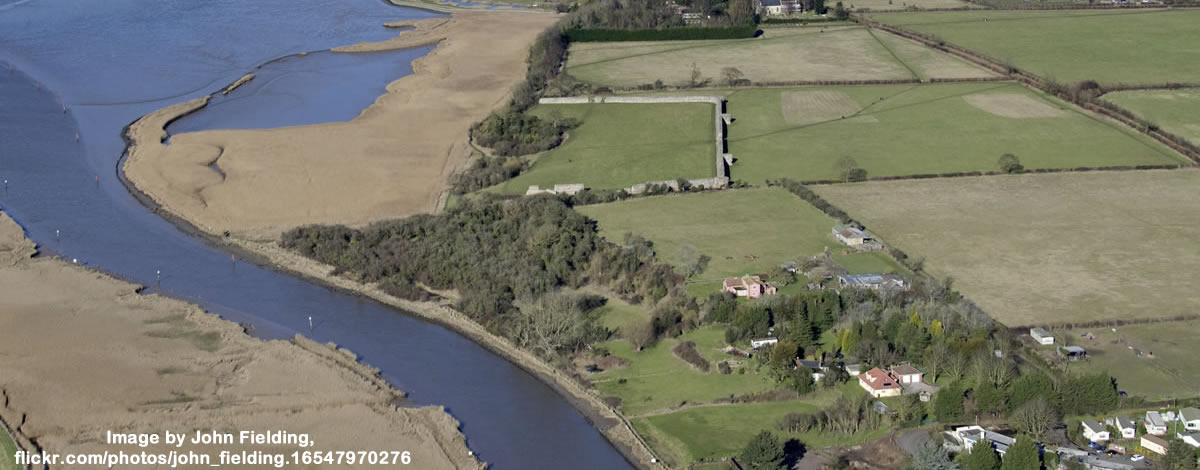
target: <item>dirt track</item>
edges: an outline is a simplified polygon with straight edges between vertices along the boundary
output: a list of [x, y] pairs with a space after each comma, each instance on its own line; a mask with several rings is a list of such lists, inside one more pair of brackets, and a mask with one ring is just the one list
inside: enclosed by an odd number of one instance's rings
[[47, 452], [162, 451], [168, 448], [105, 445], [105, 431], [157, 433], [219, 430], [223, 432], [285, 430], [294, 433], [309, 433], [316, 443], [314, 447], [231, 445], [182, 447], [200, 452], [319, 450], [323, 451], [408, 450], [420, 468], [445, 469], [477, 468], [481, 465], [470, 456], [456, 421], [439, 407], [397, 408], [401, 395], [346, 353], [299, 338], [292, 341], [261, 341], [245, 335], [239, 327], [177, 300], [135, 294], [135, 286], [56, 259], [30, 259], [35, 250], [17, 225], [0, 212], [0, 418], [18, 431], [18, 440], [28, 448], [31, 440]]
[[[389, 84], [387, 93], [350, 122], [273, 129], [210, 131], [173, 135], [169, 146], [161, 143], [161, 126], [188, 111], [189, 106], [173, 106], [151, 114], [131, 126], [132, 147], [124, 169], [131, 182], [161, 205], [205, 231], [216, 234], [226, 231], [253, 239], [276, 239], [283, 230], [310, 223], [337, 223], [357, 225], [381, 219], [407, 216], [436, 209], [451, 174], [469, 157], [468, 128], [506, 100], [512, 88], [524, 75], [528, 48], [535, 36], [556, 19], [556, 15], [525, 12], [483, 12], [463, 11], [446, 18], [391, 24], [416, 26], [387, 41], [346, 46], [335, 49], [344, 52], [385, 50], [439, 44], [429, 55], [414, 62], [413, 74]], [[208, 166], [214, 163], [224, 172], [224, 177]]]

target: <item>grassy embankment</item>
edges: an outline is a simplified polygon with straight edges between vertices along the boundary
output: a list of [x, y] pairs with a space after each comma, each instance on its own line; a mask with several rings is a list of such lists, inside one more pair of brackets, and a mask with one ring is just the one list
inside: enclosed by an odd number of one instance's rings
[[712, 84], [724, 83], [723, 68], [735, 67], [751, 82], [782, 82], [830, 80], [896, 80], [937, 77], [942, 78], [987, 77], [994, 74], [952, 56], [935, 52], [913, 42], [883, 34], [873, 34], [861, 26], [815, 26], [766, 28], [763, 37], [743, 40], [632, 42], [612, 43], [584, 43], [572, 45], [567, 64], [567, 71], [579, 79], [600, 85], [619, 87], [633, 87], [661, 80], [667, 86], [689, 85], [693, 63], [700, 72], [701, 80], [710, 80]]
[[1152, 90], [1117, 92], [1104, 95], [1103, 99], [1129, 110], [1137, 115], [1158, 125], [1166, 131], [1184, 138], [1196, 145], [1200, 145], [1200, 89], [1181, 89], [1179, 90]]
[[1200, 82], [1200, 49], [1194, 47], [1200, 40], [1200, 29], [1194, 27], [1200, 21], [1200, 10], [1189, 9], [1165, 10], [992, 11], [886, 13], [870, 15], [872, 19], [931, 35], [1000, 60], [1006, 60], [1037, 75], [1068, 82], [1092, 79], [1104, 83], [1159, 83], [1173, 81]]
[[1011, 83], [977, 83], [971, 84], [901, 85], [781, 89], [744, 89], [730, 93], [728, 109], [737, 120], [729, 129], [729, 151], [738, 159], [730, 171], [735, 179], [756, 183], [784, 176], [799, 180], [836, 179], [839, 172], [835, 165], [843, 156], [852, 158], [872, 176], [885, 176], [974, 171], [998, 171], [997, 159], [1006, 152], [1017, 155], [1026, 168], [1063, 168], [1150, 164], [1184, 164], [1180, 155], [1127, 128], [1086, 115], [1056, 99]]
[[705, 178], [715, 176], [714, 151], [713, 105], [701, 103], [643, 104], [612, 104], [539, 105], [531, 111], [536, 115], [544, 117], [556, 112], [563, 116], [581, 119], [580, 126], [570, 131], [564, 144], [534, 157], [533, 165], [528, 171], [488, 190], [514, 194], [524, 194], [529, 185], [538, 185], [544, 188], [558, 184], [583, 183], [594, 189], [618, 189], [649, 181], [683, 178]]
[[653, 242], [659, 258], [666, 262], [678, 264], [681, 245], [688, 244], [712, 258], [708, 268], [689, 284], [689, 293], [702, 297], [719, 290], [722, 278], [747, 274], [766, 273], [774, 267], [790, 261], [800, 262], [829, 248], [834, 254], [834, 260], [854, 273], [896, 272], [903, 270], [884, 253], [850, 253], [831, 236], [831, 229], [835, 222], [806, 202], [779, 187], [642, 198], [606, 204], [578, 207], [579, 211], [597, 220], [603, 236], [619, 244], [626, 232], [641, 235]]
[[0, 470], [17, 470], [23, 467], [16, 465], [15, 456], [17, 448], [13, 440], [6, 430], [0, 427]]

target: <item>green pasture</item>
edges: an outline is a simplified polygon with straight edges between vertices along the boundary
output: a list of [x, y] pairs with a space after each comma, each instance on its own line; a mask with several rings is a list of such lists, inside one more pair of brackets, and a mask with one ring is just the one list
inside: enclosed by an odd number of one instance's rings
[[884, 13], [869, 15], [872, 19], [931, 35], [990, 57], [1010, 63], [1043, 77], [1052, 77], [1061, 82], [1093, 80], [1103, 83], [1129, 83], [1200, 82], [1200, 27], [1200, 10], [1191, 9], [1161, 10], [1101, 10], [1041, 11], [1026, 10], [1008, 11], [983, 10], [977, 11]]
[[704, 286], [693, 295], [702, 296], [719, 289], [722, 278], [750, 274], [765, 274], [778, 265], [792, 261], [800, 262], [821, 253], [828, 247], [834, 254], [834, 259], [854, 273], [875, 273], [900, 271], [894, 262], [882, 253], [850, 253], [832, 235], [833, 220], [803, 200], [780, 188], [761, 188], [637, 198], [613, 203], [577, 207], [579, 211], [598, 221], [602, 235], [611, 240], [620, 241], [625, 233], [640, 235], [653, 242], [657, 257], [662, 261], [678, 265], [681, 246], [688, 243], [711, 258], [708, 268], [696, 277], [696, 284]]
[[683, 178], [706, 178], [715, 176], [715, 138], [713, 106], [705, 103], [626, 104], [612, 103], [608, 104], [582, 104], [540, 105], [533, 109], [534, 114], [545, 116], [555, 112], [581, 120], [581, 125], [569, 131], [567, 139], [561, 146], [538, 155], [529, 171], [490, 190], [523, 195], [531, 184], [544, 188], [558, 184], [582, 183], [592, 189], [618, 189], [649, 181]]
[[1200, 145], [1200, 89], [1180, 89], [1178, 90], [1147, 90], [1116, 92], [1104, 95], [1103, 99], [1118, 105], [1159, 126], [1166, 131], [1186, 139], [1196, 145]]
[[570, 47], [566, 69], [573, 77], [595, 84], [619, 87], [635, 87], [660, 81], [666, 86], [685, 86], [691, 84], [693, 67], [699, 72], [699, 82], [715, 85], [726, 84], [724, 68], [733, 67], [740, 71], [743, 78], [758, 83], [833, 80], [895, 80], [936, 77], [942, 78], [985, 77], [993, 74], [950, 55], [936, 52], [912, 42], [885, 34], [874, 34], [862, 27], [838, 25], [812, 25], [800, 27], [767, 27], [761, 37], [750, 39], [726, 40], [579, 43]]
[[710, 459], [737, 455], [751, 437], [763, 430], [774, 431], [782, 440], [797, 439], [809, 449], [819, 449], [827, 446], [840, 447], [871, 441], [885, 436], [889, 431], [886, 426], [874, 431], [845, 435], [815, 431], [803, 433], [786, 433], [775, 430], [775, 424], [787, 413], [812, 413], [831, 403], [842, 394], [863, 393], [856, 383], [849, 383], [838, 389], [819, 392], [808, 398], [801, 400], [694, 407], [671, 413], [633, 419], [634, 428], [657, 449], [673, 456], [678, 463], [692, 462], [701, 459]]
[[[1119, 389], [1154, 400], [1194, 397], [1200, 386], [1200, 366], [1195, 359], [1198, 349], [1194, 339], [1200, 332], [1200, 321], [1184, 321], [1121, 326], [1114, 331], [1110, 328], [1099, 328], [1063, 330], [1073, 344], [1084, 347], [1088, 352], [1088, 360], [1070, 364], [1071, 370], [1094, 372], [1106, 371], [1116, 378]], [[1090, 333], [1094, 339], [1080, 337], [1084, 333]]]
[[728, 93], [728, 110], [735, 119], [728, 132], [728, 147], [736, 160], [730, 171], [733, 179], [759, 184], [769, 179], [787, 177], [799, 180], [836, 179], [840, 173], [835, 164], [847, 156], [874, 176], [998, 170], [997, 159], [1006, 152], [1017, 155], [1025, 168], [1061, 168], [1183, 163], [1182, 157], [1150, 139], [1114, 123], [1087, 115], [1060, 101], [1012, 83], [974, 83], [737, 90]]

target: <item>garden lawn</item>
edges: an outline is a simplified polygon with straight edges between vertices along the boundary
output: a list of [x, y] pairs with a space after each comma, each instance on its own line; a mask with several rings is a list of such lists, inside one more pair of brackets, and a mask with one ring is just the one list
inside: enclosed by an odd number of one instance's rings
[[1146, 90], [1117, 92], [1104, 95], [1103, 99], [1118, 105], [1159, 126], [1166, 131], [1186, 139], [1196, 145], [1200, 145], [1200, 89], [1181, 89], [1179, 90]]
[[836, 163], [843, 157], [851, 158], [872, 177], [974, 171], [999, 171], [997, 160], [1005, 153], [1016, 154], [1025, 168], [1062, 168], [1184, 163], [1183, 157], [1146, 137], [1111, 122], [1087, 115], [1053, 98], [1011, 83], [940, 84], [737, 90], [728, 94], [728, 110], [736, 120], [729, 128], [728, 147], [736, 160], [730, 171], [732, 179], [758, 184], [783, 177], [804, 181], [839, 178]]
[[1200, 10], [1188, 9], [1164, 10], [1144, 10], [1118, 11], [1078, 10], [1070, 11], [997, 11], [913, 12], [872, 14], [870, 18], [941, 38], [946, 41], [999, 60], [1006, 61], [1043, 77], [1052, 77], [1064, 83], [1090, 79], [1109, 84], [1124, 83], [1200, 82], [1200, 16]]
[[[1119, 389], [1154, 400], [1195, 397], [1195, 390], [1200, 389], [1200, 364], [1195, 359], [1200, 350], [1195, 338], [1200, 332], [1200, 321], [1186, 321], [1120, 326], [1115, 333], [1109, 328], [1062, 330], [1070, 339], [1071, 343], [1084, 347], [1088, 352], [1088, 361], [1071, 364], [1071, 369], [1095, 372], [1106, 371], [1116, 378]], [[1095, 339], [1091, 340], [1080, 336], [1084, 332], [1093, 334]]]
[[[1200, 272], [1200, 171], [1193, 169], [1073, 173], [953, 178], [813, 186], [814, 190], [831, 203], [850, 213], [887, 244], [926, 260], [925, 269], [938, 278], [953, 277], [955, 287], [995, 319], [1011, 327], [1034, 325], [1053, 327], [1081, 322], [1168, 318], [1200, 312], [1200, 297], [1192, 273]], [[1180, 341], [1186, 347], [1179, 353], [1196, 355], [1200, 342]], [[1110, 369], [1113, 374], [1142, 367], [1133, 363]], [[1158, 354], [1169, 355], [1168, 347], [1144, 347]], [[1200, 331], [1186, 328], [1194, 336]]]
[[821, 392], [805, 400], [696, 407], [670, 413], [633, 419], [633, 424], [640, 434], [648, 440], [655, 449], [671, 454], [680, 465], [698, 460], [734, 456], [742, 450], [751, 437], [764, 430], [773, 431], [783, 440], [797, 439], [809, 449], [819, 449], [826, 446], [843, 447], [877, 439], [887, 435], [887, 426], [877, 430], [849, 435], [812, 431], [804, 433], [786, 433], [775, 430], [775, 424], [787, 413], [812, 413], [831, 403], [842, 393], [863, 393], [857, 383], [849, 383], [839, 389]]
[[[620, 409], [626, 416], [634, 417], [645, 413], [672, 408], [684, 403], [708, 403], [720, 398], [770, 390], [776, 387], [764, 374], [754, 374], [753, 365], [748, 365], [746, 373], [718, 374], [717, 361], [743, 359], [720, 352], [725, 346], [723, 328], [712, 326], [688, 332], [677, 339], [664, 339], [637, 353], [628, 341], [617, 340], [595, 345], [607, 348], [612, 355], [628, 360], [627, 368], [606, 370], [589, 378], [603, 395], [619, 397], [622, 401]], [[701, 372], [674, 355], [671, 350], [679, 341], [695, 341], [697, 350], [711, 363], [711, 372]]]
[[524, 194], [530, 184], [544, 188], [559, 184], [582, 183], [592, 189], [618, 189], [649, 181], [715, 177], [714, 150], [713, 105], [701, 103], [643, 104], [611, 104], [540, 105], [533, 109], [535, 114], [545, 116], [555, 112], [582, 120], [581, 126], [569, 131], [567, 141], [560, 146], [537, 156], [531, 168], [524, 174], [490, 189], [511, 194]]
[[697, 276], [696, 283], [705, 286], [696, 295], [704, 296], [719, 289], [722, 278], [750, 274], [765, 274], [775, 267], [790, 261], [799, 262], [822, 253], [828, 246], [835, 254], [834, 259], [856, 273], [899, 272], [898, 266], [883, 253], [842, 253], [847, 249], [832, 236], [833, 220], [803, 200], [781, 188], [760, 188], [636, 198], [618, 202], [577, 207], [578, 211], [598, 221], [601, 234], [619, 244], [626, 232], [640, 235], [653, 242], [657, 258], [664, 262], [679, 265], [680, 246], [689, 244], [712, 258], [706, 270]]
[[[742, 72], [744, 78], [756, 83], [770, 83], [830, 80], [899, 80], [916, 78], [915, 74], [899, 59], [864, 28], [856, 26], [817, 26], [765, 28], [761, 38], [728, 40], [630, 42], [594, 42], [572, 44], [569, 51], [567, 69], [573, 77], [599, 85], [630, 88], [662, 81], [665, 86], [684, 86], [690, 85], [693, 63], [700, 74], [700, 80], [713, 84], [725, 84], [723, 69], [731, 66]], [[993, 74], [949, 55], [921, 51], [921, 59], [930, 71], [947, 71], [942, 77], [985, 77]]]

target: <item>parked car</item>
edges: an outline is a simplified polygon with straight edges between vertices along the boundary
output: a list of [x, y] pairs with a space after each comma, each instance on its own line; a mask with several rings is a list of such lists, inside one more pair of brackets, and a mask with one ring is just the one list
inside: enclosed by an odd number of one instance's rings
[[1135, 462], [1144, 460], [1145, 458], [1143, 455], [1137, 454], [1132, 455], [1130, 460]]

